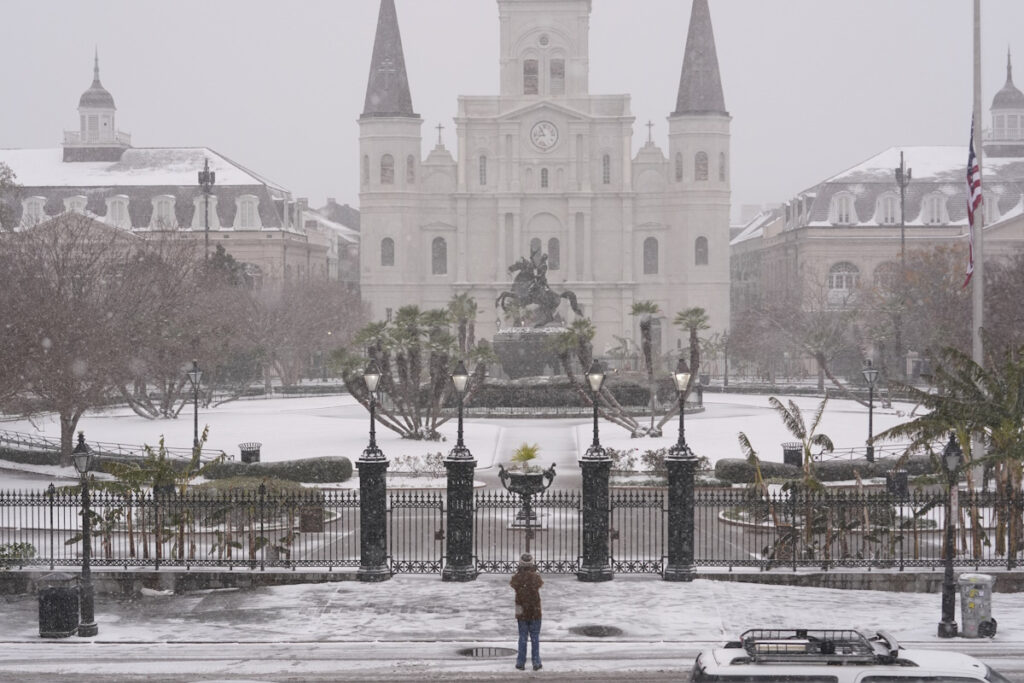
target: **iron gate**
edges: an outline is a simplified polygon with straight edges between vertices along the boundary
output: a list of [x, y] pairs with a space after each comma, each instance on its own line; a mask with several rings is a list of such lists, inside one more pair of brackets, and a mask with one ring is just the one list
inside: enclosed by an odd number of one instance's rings
[[666, 553], [667, 505], [667, 491], [663, 488], [615, 488], [610, 491], [609, 506], [609, 547], [612, 568], [615, 573], [663, 573]]
[[581, 530], [580, 519], [582, 499], [581, 492], [570, 490], [550, 490], [533, 498], [531, 519], [527, 520], [523, 514], [522, 498], [504, 491], [480, 491], [474, 496], [474, 551], [478, 571], [490, 573], [512, 573], [516, 571], [519, 554], [526, 552], [532, 553], [540, 571], [550, 573], [575, 573], [579, 570], [581, 551]]
[[409, 491], [391, 491], [388, 495], [388, 549], [392, 573], [440, 573], [443, 567], [444, 545], [444, 496], [441, 492]]

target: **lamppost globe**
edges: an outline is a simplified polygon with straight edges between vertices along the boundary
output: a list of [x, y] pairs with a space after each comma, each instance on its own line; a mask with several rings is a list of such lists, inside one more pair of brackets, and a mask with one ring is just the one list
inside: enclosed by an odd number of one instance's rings
[[684, 358], [680, 358], [673, 374], [673, 379], [677, 392], [685, 392], [690, 380], [691, 372]]
[[585, 459], [601, 459], [605, 458], [605, 452], [599, 441], [599, 428], [598, 424], [599, 414], [599, 395], [606, 378], [605, 370], [599, 360], [594, 359], [586, 374], [587, 380], [592, 392], [593, 412], [593, 442], [584, 455]]
[[464, 395], [468, 386], [469, 375], [463, 361], [459, 360], [451, 376], [456, 393], [460, 396]]
[[669, 449], [669, 455], [678, 458], [691, 457], [691, 452], [685, 440], [685, 398], [687, 389], [689, 385], [692, 373], [685, 359], [681, 357], [672, 375], [673, 380], [679, 401], [679, 426], [677, 443]]
[[376, 392], [381, 378], [381, 372], [376, 361], [370, 361], [363, 373], [364, 382], [366, 383], [366, 387], [372, 397]]
[[364, 371], [363, 377], [369, 396], [370, 422], [369, 443], [362, 456], [363, 460], [379, 461], [385, 459], [384, 455], [377, 445], [375, 435], [375, 416], [376, 394], [382, 374], [376, 361], [371, 360]]
[[78, 432], [78, 442], [72, 452], [71, 456], [73, 464], [80, 477], [84, 477], [90, 471], [92, 463], [93, 455], [91, 448], [87, 445], [84, 439], [84, 432]]
[[464, 397], [468, 386], [469, 376], [463, 361], [459, 360], [451, 376], [452, 383], [458, 399], [457, 443], [450, 453], [450, 458], [463, 460], [472, 458], [471, 453], [464, 443], [463, 421], [464, 403]]
[[606, 376], [603, 366], [599, 360], [595, 359], [591, 365], [587, 372], [587, 379], [591, 389], [595, 394], [599, 393], [603, 386]]

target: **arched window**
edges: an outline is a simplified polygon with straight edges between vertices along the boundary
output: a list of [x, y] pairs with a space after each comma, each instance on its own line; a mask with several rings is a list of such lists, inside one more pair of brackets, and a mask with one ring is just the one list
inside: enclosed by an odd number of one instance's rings
[[560, 58], [550, 60], [550, 92], [552, 96], [564, 95], [565, 91], [565, 60]]
[[[129, 205], [129, 198], [125, 195], [116, 195], [106, 200], [107, 206], [106, 222], [110, 225], [124, 229], [131, 229], [131, 224], [130, 217], [128, 209]], [[202, 212], [199, 210], [199, 220], [202, 221]], [[211, 195], [210, 199], [215, 200], [217, 195]], [[197, 201], [197, 210], [200, 208]]]
[[548, 266], [550, 270], [560, 270], [560, 241], [556, 238], [550, 238], [548, 242]]
[[833, 197], [831, 203], [831, 223], [839, 225], [851, 225], [857, 222], [857, 218], [854, 207], [854, 197], [848, 193], [840, 193]]
[[380, 176], [380, 182], [384, 185], [394, 185], [394, 159], [391, 154], [386, 154], [381, 157]]
[[933, 193], [925, 198], [922, 213], [922, 219], [924, 223], [929, 225], [942, 224], [947, 222], [946, 207], [946, 197], [937, 193]]
[[828, 278], [828, 295], [830, 304], [843, 303], [851, 297], [859, 284], [859, 269], [850, 262], [839, 262], [831, 267]]
[[488, 161], [486, 155], [480, 155], [479, 160], [479, 184], [482, 186], [486, 186], [488, 181], [487, 176], [487, 165]]
[[382, 267], [393, 267], [395, 264], [395, 244], [393, 238], [387, 237], [381, 240], [381, 244], [380, 263]]
[[683, 169], [684, 171], [683, 157], [682, 153], [677, 153], [675, 157], [675, 178], [677, 182], [681, 182], [683, 179]]
[[644, 240], [643, 247], [643, 273], [647, 275], [659, 274], [659, 249], [658, 240], [653, 237], [649, 237]]
[[362, 182], [364, 186], [368, 184], [370, 180], [370, 160], [368, 155], [364, 155], [362, 162]]
[[443, 275], [447, 274], [447, 247], [445, 239], [441, 237], [437, 237], [433, 239], [431, 252], [432, 262], [432, 274], [437, 275]]
[[414, 155], [408, 155], [406, 163], [406, 178], [407, 184], [414, 185], [416, 181], [416, 160]]
[[602, 156], [602, 183], [608, 186], [611, 182], [611, 159], [609, 153]]
[[708, 265], [709, 254], [708, 251], [708, 242], [707, 238], [703, 236], [699, 236], [695, 241], [695, 265]]
[[538, 76], [539, 72], [538, 63], [538, 59], [525, 59], [523, 63], [523, 93], [526, 95], [537, 95], [539, 91], [539, 80]]
[[258, 209], [259, 203], [258, 197], [254, 195], [240, 195], [236, 201], [236, 215], [233, 227], [237, 229], [260, 229], [262, 226]]
[[695, 154], [695, 181], [708, 181], [709, 165], [708, 154], [702, 151]]
[[899, 206], [898, 197], [893, 193], [886, 193], [879, 198], [876, 210], [877, 214], [877, 222], [881, 225], [895, 225], [899, 220]]
[[726, 156], [724, 152], [721, 152], [719, 156], [719, 181], [724, 182], [727, 180], [727, 171]]
[[540, 174], [540, 184], [541, 188], [549, 188], [549, 172], [547, 168], [542, 168]]

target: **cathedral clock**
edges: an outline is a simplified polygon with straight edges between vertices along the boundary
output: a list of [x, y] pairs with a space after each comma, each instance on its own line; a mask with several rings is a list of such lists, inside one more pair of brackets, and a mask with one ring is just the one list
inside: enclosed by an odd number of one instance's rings
[[552, 123], [548, 121], [540, 121], [533, 126], [530, 133], [530, 137], [533, 144], [539, 149], [543, 151], [547, 151], [554, 147], [558, 140], [559, 134], [557, 127]]

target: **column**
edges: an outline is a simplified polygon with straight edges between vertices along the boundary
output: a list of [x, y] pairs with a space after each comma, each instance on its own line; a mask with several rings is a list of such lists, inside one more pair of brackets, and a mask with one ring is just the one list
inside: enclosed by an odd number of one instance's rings
[[444, 462], [447, 472], [447, 513], [446, 562], [442, 574], [442, 581], [473, 581], [477, 576], [473, 552], [473, 484], [476, 461], [472, 457], [466, 458], [456, 457], [453, 452]]
[[582, 472], [582, 563], [577, 576], [580, 581], [597, 582], [613, 580], [613, 573], [609, 558], [609, 481], [611, 461], [602, 450], [596, 457], [582, 457], [579, 461]]
[[698, 460], [687, 448], [684, 453], [667, 455], [665, 459], [668, 471], [668, 561], [663, 578], [667, 581], [691, 581], [695, 578], [694, 555], [694, 512], [695, 504], [694, 481]]
[[360, 482], [360, 565], [357, 575], [358, 580], [370, 582], [384, 581], [392, 576], [387, 562], [386, 533], [387, 521], [386, 498], [386, 471], [389, 463], [383, 458], [367, 458], [365, 452], [363, 457], [356, 461]]

